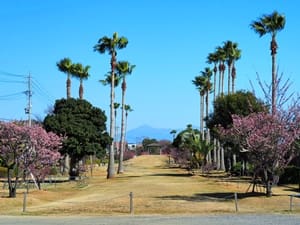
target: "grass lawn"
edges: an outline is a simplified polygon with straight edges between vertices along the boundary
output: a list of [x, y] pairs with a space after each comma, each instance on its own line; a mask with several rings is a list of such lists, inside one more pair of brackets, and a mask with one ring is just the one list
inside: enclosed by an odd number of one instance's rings
[[[211, 173], [210, 176], [202, 176], [198, 174], [191, 176], [186, 171], [179, 168], [171, 168], [168, 164], [168, 158], [165, 156], [140, 156], [125, 162], [125, 174], [117, 175], [114, 179], [106, 180], [106, 167], [100, 167], [95, 170], [92, 177], [88, 177], [83, 181], [63, 182], [55, 184], [43, 184], [43, 190], [30, 189], [27, 198], [26, 212], [22, 213], [23, 205], [23, 192], [26, 190], [18, 189], [17, 198], [11, 199], [7, 197], [9, 192], [1, 187], [0, 194], [0, 215], [93, 215], [129, 215], [129, 192], [133, 193], [134, 214], [138, 215], [153, 214], [204, 214], [231, 213], [235, 212], [235, 203], [233, 197], [233, 193], [238, 193], [238, 207], [240, 213], [284, 213], [289, 212], [289, 194], [296, 193], [295, 185], [273, 187], [273, 197], [267, 199], [263, 192], [263, 188], [256, 189], [262, 193], [251, 193], [252, 187], [246, 192], [249, 187], [249, 183], [247, 179], [236, 179], [225, 177], [220, 173]], [[300, 199], [295, 199], [294, 203], [299, 203], [292, 212], [300, 212]]]

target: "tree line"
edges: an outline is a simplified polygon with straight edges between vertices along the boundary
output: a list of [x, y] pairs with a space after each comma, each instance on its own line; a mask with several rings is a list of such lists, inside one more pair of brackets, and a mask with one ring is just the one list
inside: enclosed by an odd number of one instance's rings
[[[215, 169], [228, 171], [236, 165], [237, 155], [244, 168], [247, 162], [253, 166], [253, 177], [262, 179], [266, 187], [266, 196], [272, 196], [271, 186], [278, 182], [278, 176], [296, 155], [300, 132], [299, 121], [300, 117], [298, 100], [292, 102], [289, 107], [282, 105], [290, 99], [285, 96], [288, 86], [285, 82], [282, 88], [280, 82], [282, 78], [277, 76], [276, 67], [276, 57], [278, 46], [276, 36], [285, 26], [285, 16], [275, 11], [268, 15], [264, 15], [251, 23], [250, 27], [261, 37], [267, 34], [271, 35], [270, 47], [272, 63], [270, 92], [264, 91], [266, 97], [265, 101], [256, 98], [253, 93], [242, 91], [235, 92], [235, 81], [237, 74], [235, 63], [241, 58], [241, 52], [237, 43], [230, 41], [225, 41], [222, 46], [218, 46], [215, 51], [207, 55], [207, 62], [213, 65], [213, 69], [207, 67], [192, 81], [200, 95], [200, 130], [192, 128], [190, 124], [174, 138], [172, 154], [177, 161], [181, 161], [189, 168]], [[224, 92], [224, 74], [227, 65], [228, 70], [227, 83], [227, 93]], [[209, 114], [209, 97], [213, 92], [213, 112]], [[216, 77], [218, 71], [220, 77]], [[280, 92], [277, 90], [286, 90]], [[204, 130], [204, 121], [206, 126]]]

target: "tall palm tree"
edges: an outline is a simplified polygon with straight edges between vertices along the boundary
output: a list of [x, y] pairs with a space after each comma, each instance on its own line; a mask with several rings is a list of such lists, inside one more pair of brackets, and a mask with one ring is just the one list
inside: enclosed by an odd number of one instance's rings
[[231, 77], [232, 75], [232, 93], [235, 93], [235, 85], [236, 75], [236, 71], [235, 62], [241, 58], [241, 50], [237, 48], [238, 46], [237, 42], [236, 44], [235, 42], [233, 46], [234, 48], [234, 52], [232, 66]]
[[[226, 54], [223, 48], [219, 46], [219, 47], [216, 48], [216, 54], [218, 59], [219, 65], [218, 67], [219, 71], [219, 86], [218, 95], [219, 95], [223, 96], [224, 92], [224, 73], [226, 68], [225, 64], [226, 58]], [[217, 169], [225, 170], [225, 165], [224, 150], [220, 145], [220, 141], [218, 141], [217, 144], [218, 148], [217, 149]]]
[[[114, 128], [115, 124], [114, 109], [115, 89], [114, 91], [115, 83], [115, 70], [117, 59], [117, 50], [125, 48], [127, 46], [128, 42], [127, 38], [123, 37], [119, 37], [117, 33], [113, 33], [112, 39], [106, 36], [105, 36], [99, 39], [97, 44], [94, 47], [94, 51], [96, 51], [100, 53], [101, 54], [105, 54], [103, 53], [108, 52], [109, 55], [111, 55], [110, 66], [111, 64], [111, 81], [110, 102], [110, 134], [111, 138], [114, 138], [114, 134], [115, 132]], [[110, 146], [109, 153], [109, 158], [107, 174], [107, 178], [109, 179], [114, 177], [115, 175], [114, 162], [114, 148], [113, 141]]]
[[258, 21], [253, 21], [250, 25], [253, 30], [261, 37], [268, 33], [271, 34], [271, 41], [270, 46], [272, 61], [272, 97], [271, 95], [272, 101], [272, 114], [273, 116], [276, 112], [276, 96], [277, 84], [276, 63], [276, 57], [278, 45], [276, 41], [276, 37], [277, 33], [283, 29], [284, 29], [286, 20], [285, 21], [285, 16], [280, 14], [276, 11], [274, 11], [274, 12], [268, 15], [264, 15], [257, 20]]
[[214, 79], [213, 84], [214, 88], [213, 91], [213, 99], [215, 102], [216, 96], [216, 88], [217, 86], [216, 77], [218, 69], [217, 66], [219, 60], [218, 59], [217, 53], [215, 52], [211, 53], [210, 52], [208, 56], [207, 57], [207, 63], [212, 64], [213, 62], [214, 66], [213, 71], [214, 75]]
[[[202, 76], [203, 80], [203, 86], [205, 93], [205, 102], [206, 114], [205, 118], [208, 118], [209, 112], [209, 96], [213, 89], [213, 84], [211, 83], [211, 79], [213, 72], [209, 69], [211, 68], [207, 67], [203, 70], [205, 71], [201, 71]], [[206, 142], [209, 143], [210, 143], [210, 135], [209, 130], [206, 126]], [[212, 163], [211, 162], [211, 154], [210, 152], [207, 154], [208, 158], [208, 162]]]
[[227, 67], [228, 71], [228, 83], [227, 94], [230, 94], [231, 85], [231, 76], [232, 66], [234, 54], [233, 42], [231, 41], [228, 41], [224, 42], [223, 48], [225, 52], [226, 58]]
[[[218, 56], [216, 52], [212, 52], [214, 53], [209, 53], [209, 55], [207, 57], [207, 63], [212, 64], [213, 62], [214, 66], [213, 71], [214, 75], [213, 90], [213, 101], [217, 100], [216, 99], [216, 93], [217, 82], [216, 80], [218, 68], [217, 66], [219, 61]], [[218, 161], [219, 160], [217, 152], [217, 141], [215, 137], [214, 136], [213, 143], [213, 161], [217, 166], [218, 164], [217, 160]]]
[[[116, 124], [115, 125], [115, 138], [114, 140], [115, 144], [114, 144], [116, 148], [117, 152], [118, 151], [117, 146], [118, 148], [117, 144], [118, 130], [118, 128]], [[120, 103], [115, 102], [114, 105], [114, 112], [115, 118], [117, 121], [117, 111], [120, 106]]]
[[209, 112], [209, 94], [212, 92], [213, 88], [213, 84], [211, 82], [211, 78], [213, 73], [209, 67], [207, 67], [203, 70], [205, 71], [201, 71], [202, 77], [201, 75], [203, 86], [203, 87], [205, 94], [206, 116], [206, 118], [208, 118]]
[[84, 66], [80, 63], [76, 63], [71, 66], [71, 74], [73, 75], [80, 80], [79, 93], [79, 98], [82, 99], [83, 99], [84, 90], [83, 85], [83, 80], [87, 80], [90, 75], [89, 73], [90, 65]]
[[[234, 85], [236, 73], [235, 65], [235, 61], [237, 61], [241, 56], [241, 51], [242, 50], [238, 49], [238, 43], [237, 43], [230, 41], [225, 41], [224, 44], [223, 48], [225, 52], [226, 56], [226, 61], [228, 68], [228, 93], [229, 95], [231, 89], [234, 93], [234, 89], [235, 83]], [[231, 81], [232, 78], [232, 83]], [[234, 75], [233, 73], [234, 71]]]
[[123, 164], [123, 156], [125, 144], [125, 96], [127, 85], [126, 80], [126, 76], [131, 74], [132, 73], [134, 68], [135, 68], [135, 65], [131, 65], [129, 62], [125, 61], [120, 61], [117, 63], [116, 70], [118, 75], [122, 80], [122, 103], [121, 110], [122, 108], [121, 127], [121, 132], [120, 151], [119, 158], [118, 171], [116, 172], [121, 173], [125, 172], [124, 171]]
[[204, 86], [203, 77], [199, 75], [200, 76], [196, 76], [192, 82], [196, 87], [196, 88], [199, 92], [200, 96], [200, 132], [203, 138], [204, 136], [204, 97], [205, 93]]
[[[129, 111], [130, 112], [134, 111], [133, 110], [130, 105], [126, 104], [125, 105], [124, 107], [125, 111], [125, 131], [124, 135], [126, 139], [127, 125]], [[124, 144], [125, 146], [125, 143]]]
[[60, 71], [66, 74], [67, 74], [66, 89], [67, 94], [67, 98], [70, 98], [71, 96], [71, 71], [72, 63], [71, 59], [67, 58], [63, 58], [63, 59], [56, 63], [57, 66]]
[[223, 95], [224, 93], [224, 73], [226, 68], [225, 64], [226, 58], [226, 54], [223, 48], [219, 46], [216, 49], [216, 53], [219, 63], [218, 70], [219, 68], [219, 90], [218, 94], [221, 95], [219, 94]]

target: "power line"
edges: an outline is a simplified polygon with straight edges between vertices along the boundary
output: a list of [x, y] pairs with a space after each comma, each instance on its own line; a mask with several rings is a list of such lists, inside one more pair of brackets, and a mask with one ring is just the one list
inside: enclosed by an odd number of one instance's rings
[[55, 98], [43, 87], [42, 86], [40, 82], [33, 77], [32, 78], [32, 82], [34, 90], [36, 90], [37, 93], [41, 96], [47, 98], [48, 101], [52, 103], [53, 103], [53, 102]]
[[18, 92], [16, 93], [4, 95], [1, 95], [0, 98], [0, 100], [12, 100], [11, 96], [12, 97], [20, 96], [24, 94], [24, 92]]
[[25, 78], [26, 76], [27, 75], [16, 74], [4, 71], [0, 70], [0, 75], [3, 75], [15, 77], [20, 77]]
[[0, 83], [20, 83], [24, 84], [26, 82], [22, 81], [10, 80], [0, 80]]

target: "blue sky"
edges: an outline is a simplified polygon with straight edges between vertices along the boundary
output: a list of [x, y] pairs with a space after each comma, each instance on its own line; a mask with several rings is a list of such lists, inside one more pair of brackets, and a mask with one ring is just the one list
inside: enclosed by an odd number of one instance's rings
[[[43, 118], [48, 107], [54, 104], [55, 99], [66, 97], [66, 76], [57, 69], [56, 62], [65, 57], [71, 58], [73, 62], [80, 62], [85, 65], [90, 65], [91, 76], [84, 84], [85, 91], [84, 98], [104, 110], [109, 117], [109, 88], [98, 82], [109, 70], [109, 56], [93, 52], [93, 47], [102, 36], [112, 36], [114, 31], [129, 39], [128, 47], [118, 52], [118, 60], [127, 60], [136, 67], [132, 75], [128, 77], [127, 103], [135, 110], [128, 117], [128, 130], [146, 124], [159, 128], [167, 128], [174, 129], [183, 128], [188, 124], [199, 125], [199, 94], [191, 82], [207, 65], [206, 56], [226, 40], [237, 42], [242, 52], [242, 58], [236, 63], [237, 73], [236, 89], [251, 90], [250, 79], [254, 84], [257, 94], [261, 93], [256, 81], [256, 71], [260, 74], [262, 80], [269, 83], [271, 79], [271, 60], [269, 47], [270, 35], [261, 38], [251, 30], [249, 24], [263, 14], [269, 14], [276, 10], [286, 16], [286, 28], [276, 36], [279, 46], [277, 58], [279, 71], [292, 81], [292, 90], [297, 92], [300, 85], [299, 73], [296, 69], [299, 62], [297, 54], [300, 50], [299, 8], [300, 4], [297, 0], [284, 1], [260, 0], [213, 0], [207, 1], [201, 0], [144, 0], [112, 1], [90, 0], [53, 0], [49, 1], [31, 0], [0, 1], [0, 119], [27, 119], [24, 109], [27, 104], [26, 95], [21, 93], [27, 89], [26, 77], [30, 73], [33, 78], [33, 96], [32, 109], [34, 117]], [[78, 80], [72, 79], [72, 96], [78, 98]], [[121, 102], [120, 87], [117, 87], [116, 100]]]

